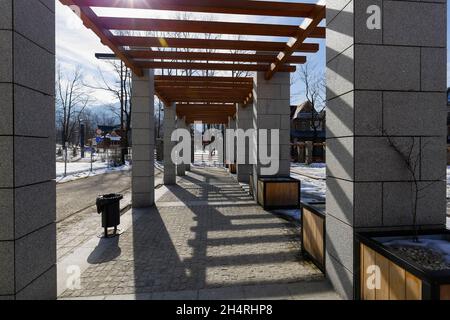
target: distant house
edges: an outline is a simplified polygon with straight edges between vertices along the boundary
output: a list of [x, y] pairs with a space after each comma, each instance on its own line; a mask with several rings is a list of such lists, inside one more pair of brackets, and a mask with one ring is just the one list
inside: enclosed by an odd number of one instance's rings
[[[291, 106], [291, 134], [292, 154], [293, 160], [299, 162], [306, 162], [310, 161], [315, 162], [325, 162], [325, 147], [326, 133], [325, 129], [326, 119], [326, 112], [317, 113], [313, 108], [310, 102], [308, 101], [296, 106]], [[308, 160], [308, 151], [306, 145], [309, 144], [314, 149], [310, 150], [312, 159]]]
[[314, 121], [316, 128], [317, 132], [316, 138], [316, 142], [324, 142], [326, 137], [325, 132], [325, 123], [326, 115], [325, 111], [319, 114], [314, 110], [315, 114], [311, 113], [313, 112], [311, 103], [306, 102], [302, 104], [297, 106], [291, 106], [291, 137], [293, 142], [298, 141], [311, 141], [314, 137]]
[[111, 126], [99, 125], [97, 131], [96, 142], [97, 148], [117, 148], [121, 147], [124, 140], [122, 137], [125, 133], [120, 127], [120, 125], [116, 126]]

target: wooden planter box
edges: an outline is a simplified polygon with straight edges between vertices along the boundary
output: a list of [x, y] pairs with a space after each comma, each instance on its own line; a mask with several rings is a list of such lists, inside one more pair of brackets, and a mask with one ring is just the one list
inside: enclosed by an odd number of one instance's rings
[[254, 185], [253, 175], [252, 172], [249, 176], [249, 194], [252, 196], [254, 196], [254, 188], [255, 190]]
[[257, 202], [265, 209], [283, 209], [300, 208], [300, 181], [289, 177], [258, 177]]
[[325, 264], [326, 226], [325, 203], [321, 202], [316, 203], [301, 203], [301, 240], [302, 238], [301, 245], [302, 255], [310, 260], [325, 274]]
[[[363, 300], [450, 300], [450, 269], [439, 271], [433, 271], [425, 269], [419, 265], [405, 259], [380, 242], [382, 240], [405, 238], [412, 235], [412, 231], [406, 231], [402, 232], [381, 232], [363, 233], [356, 236], [357, 263], [360, 269], [355, 271], [355, 284], [360, 284], [356, 286], [355, 298]], [[381, 281], [379, 289], [372, 289], [367, 286], [367, 282], [371, 283], [373, 275], [369, 271], [370, 266], [378, 266], [381, 274]], [[443, 239], [450, 239], [450, 230], [433, 230], [431, 231], [421, 231], [420, 235], [425, 237]]]
[[237, 170], [237, 168], [236, 164], [229, 164], [229, 169], [231, 174], [236, 174]]

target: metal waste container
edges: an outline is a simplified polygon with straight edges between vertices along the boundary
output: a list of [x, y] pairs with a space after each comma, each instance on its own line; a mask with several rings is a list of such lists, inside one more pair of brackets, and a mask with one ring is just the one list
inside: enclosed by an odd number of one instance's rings
[[105, 230], [105, 237], [108, 238], [108, 228], [114, 227], [114, 235], [118, 234], [117, 233], [117, 226], [120, 225], [120, 202], [123, 198], [123, 195], [119, 194], [108, 194], [97, 197], [96, 203], [97, 207], [97, 212], [102, 214], [102, 226]]

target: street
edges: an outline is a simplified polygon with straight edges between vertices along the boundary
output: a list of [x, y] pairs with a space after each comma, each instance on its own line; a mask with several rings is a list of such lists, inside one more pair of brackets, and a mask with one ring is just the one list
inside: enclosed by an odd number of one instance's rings
[[57, 222], [63, 220], [73, 214], [82, 211], [95, 205], [96, 198], [99, 194], [118, 193], [123, 193], [131, 188], [131, 171], [120, 171], [122, 172], [104, 174], [57, 185]]

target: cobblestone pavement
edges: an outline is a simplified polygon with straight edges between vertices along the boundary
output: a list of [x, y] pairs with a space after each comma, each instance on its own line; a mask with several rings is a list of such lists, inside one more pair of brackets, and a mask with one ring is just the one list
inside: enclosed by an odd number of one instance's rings
[[[264, 288], [283, 288], [288, 290], [279, 297], [302, 295], [302, 287], [309, 282], [318, 295], [325, 285], [327, 295], [331, 292], [320, 271], [300, 256], [299, 230], [292, 224], [275, 216], [259, 207], [223, 169], [217, 168], [195, 169], [179, 181], [178, 185], [169, 187], [167, 192], [158, 200], [156, 207], [133, 220], [132, 226], [118, 238], [106, 240], [113, 242], [100, 254], [89, 260], [89, 266], [81, 275], [81, 289], [64, 291], [60, 298], [81, 297], [135, 297], [139, 295], [148, 298], [208, 298], [208, 292], [213, 299], [215, 292], [222, 292], [221, 298], [257, 298], [264, 297]], [[314, 289], [316, 283], [321, 289]]]
[[[74, 250], [82, 245], [87, 241], [96, 236], [103, 233], [100, 217], [96, 210], [95, 202], [90, 207], [75, 214], [70, 215], [61, 221], [57, 223], [57, 260], [59, 261], [68, 255], [74, 252]], [[131, 190], [129, 189], [123, 192], [124, 198], [121, 202], [121, 210], [131, 205]], [[90, 180], [98, 177], [93, 177], [75, 181], [80, 189], [90, 189], [92, 184]], [[80, 194], [75, 194], [70, 200], [70, 202], [76, 202], [78, 197], [78, 203], [87, 200], [83, 197], [79, 198]], [[155, 184], [162, 183], [162, 175], [159, 171], [155, 178]], [[124, 180], [123, 175], [107, 174], [118, 179]], [[95, 200], [96, 194], [91, 194], [90, 198]], [[124, 173], [128, 178], [131, 181], [130, 173]], [[110, 185], [107, 192], [114, 192]], [[110, 178], [105, 179], [109, 184]], [[87, 186], [80, 184], [84, 181]], [[104, 184], [99, 184], [102, 189]], [[94, 182], [100, 182], [97, 178]], [[63, 198], [69, 198], [65, 194]]]

